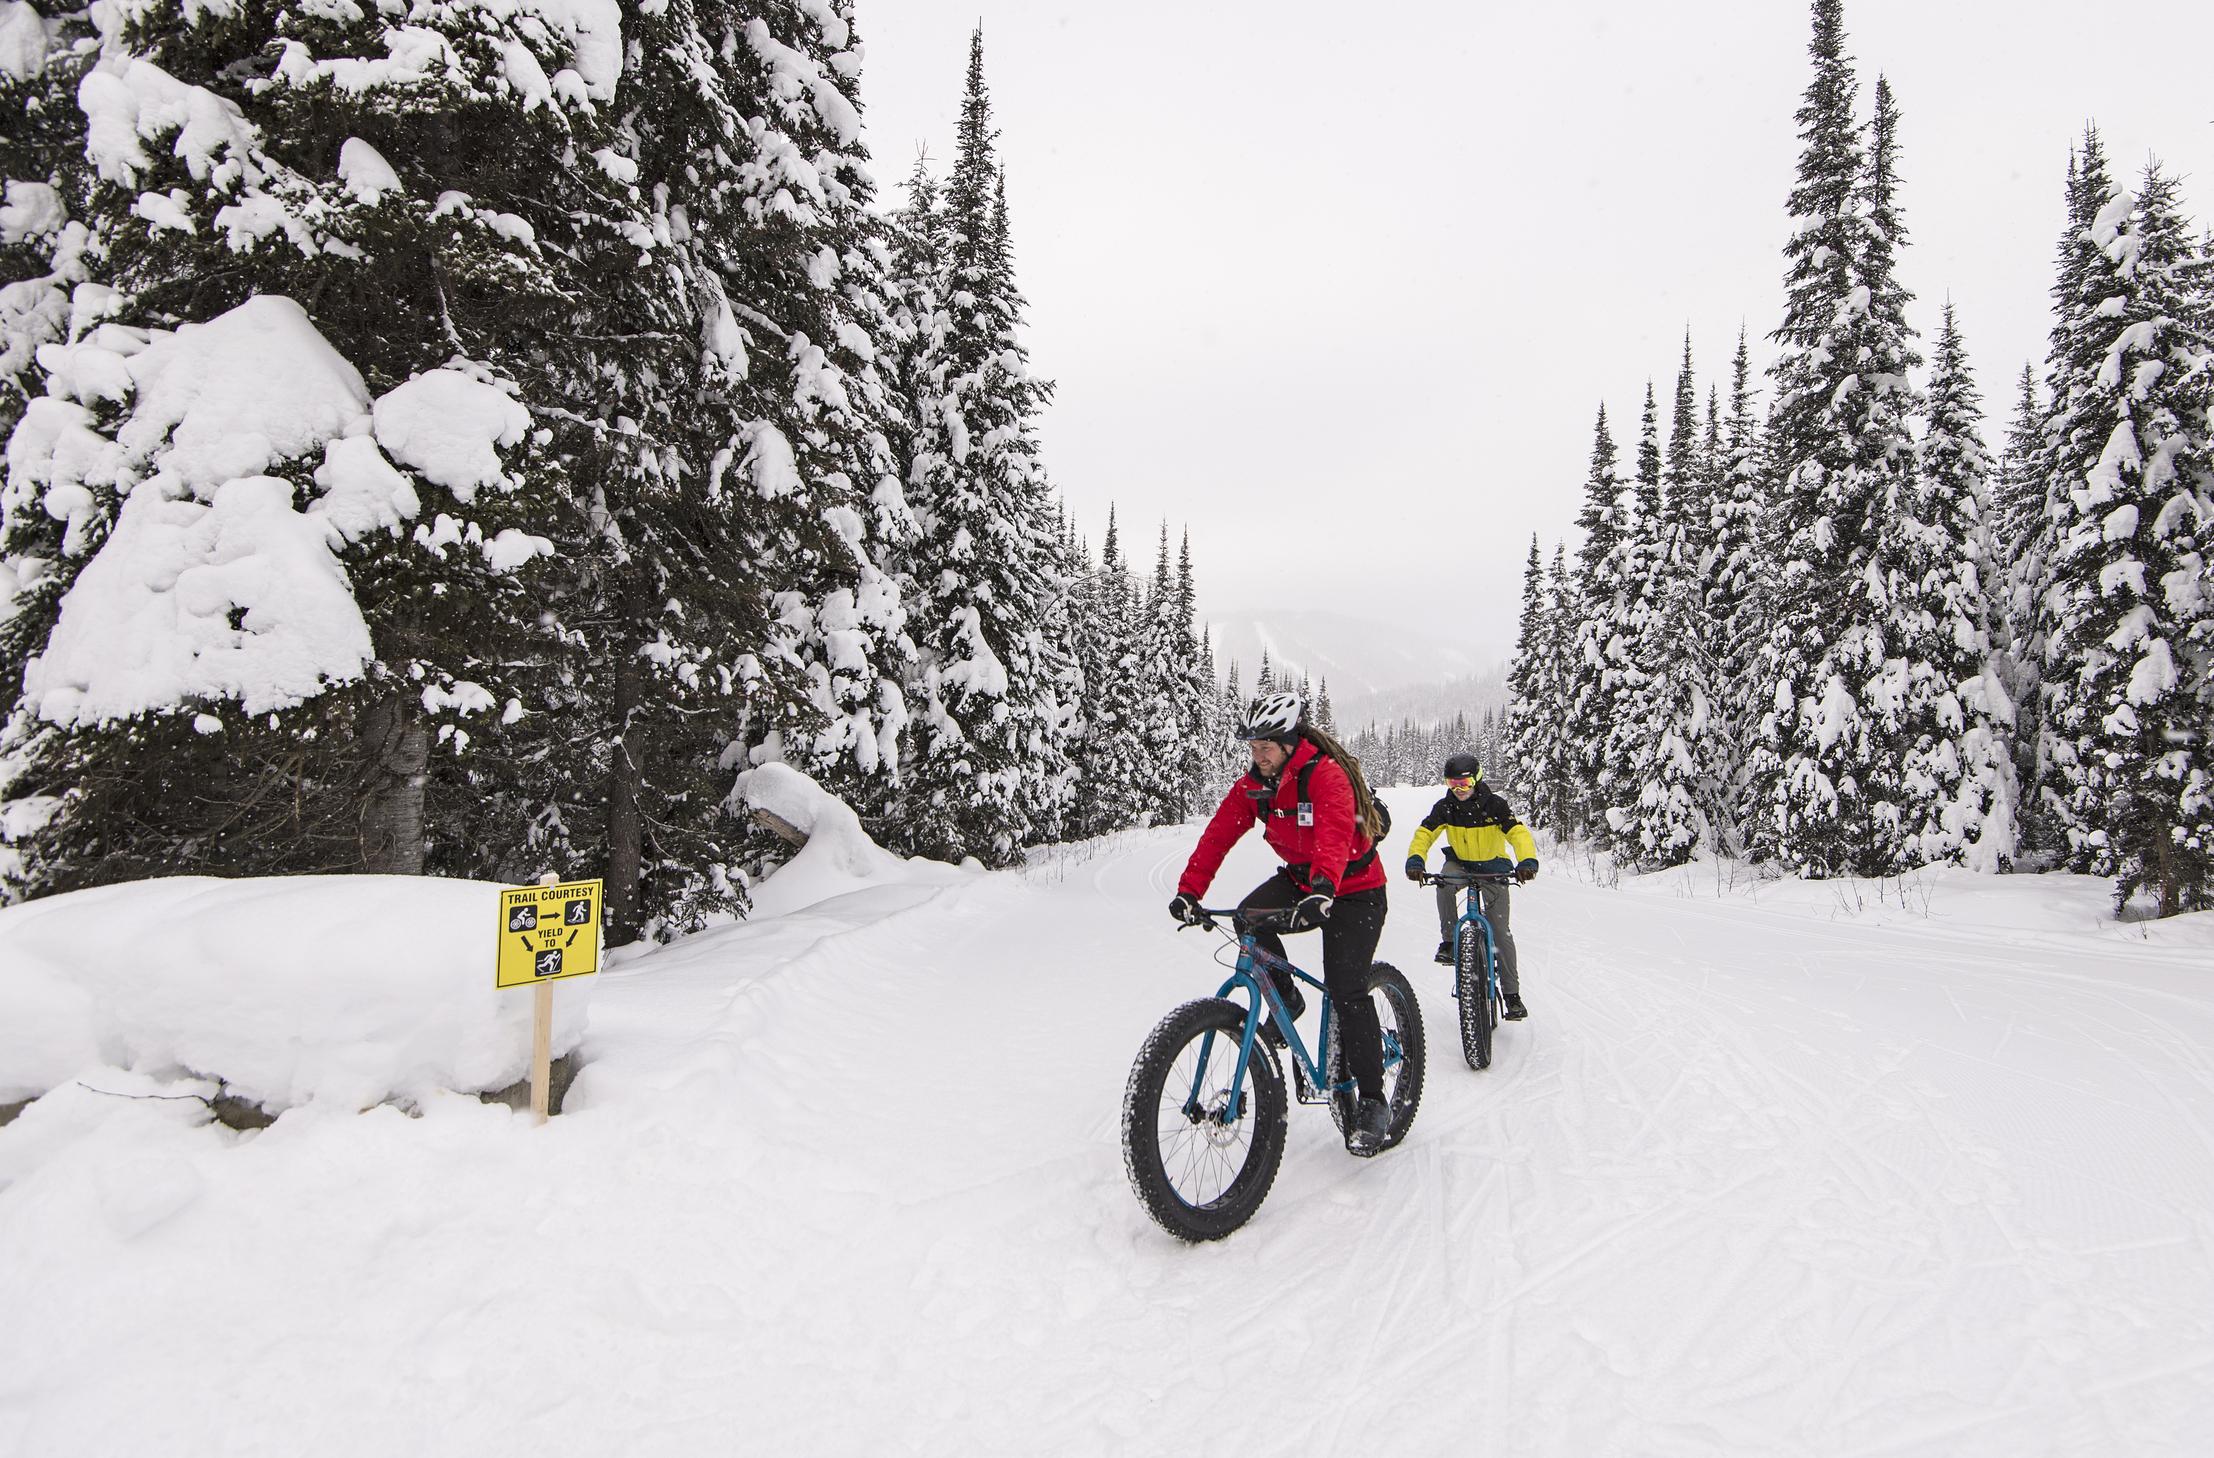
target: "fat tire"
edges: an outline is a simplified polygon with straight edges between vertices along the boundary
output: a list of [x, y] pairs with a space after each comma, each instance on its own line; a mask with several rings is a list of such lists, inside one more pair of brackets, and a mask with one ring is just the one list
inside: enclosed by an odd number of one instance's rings
[[[1371, 969], [1368, 986], [1370, 996], [1382, 991], [1391, 1012], [1387, 1025], [1398, 1029], [1404, 1061], [1394, 1070], [1387, 1071], [1391, 1123], [1384, 1139], [1377, 1145], [1377, 1153], [1393, 1148], [1403, 1141], [1418, 1111], [1422, 1095], [1426, 1062], [1426, 1043], [1418, 1000], [1409, 979], [1389, 964], [1377, 963]], [[1331, 1112], [1342, 1138], [1351, 1126], [1353, 1100], [1334, 1097], [1330, 1101]], [[1334, 1084], [1343, 1077], [1338, 1065], [1336, 1031], [1340, 1020], [1333, 1018], [1330, 1057], [1326, 1066]]]
[[1478, 1072], [1488, 1068], [1492, 1060], [1492, 1030], [1496, 1022], [1496, 1011], [1491, 1002], [1489, 969], [1484, 966], [1485, 943], [1473, 922], [1463, 922], [1459, 927], [1455, 964], [1458, 1014], [1462, 1048], [1467, 1065]]
[[1285, 1086], [1273, 1052], [1257, 1038], [1247, 1066], [1243, 1120], [1252, 1120], [1253, 1134], [1243, 1163], [1221, 1195], [1197, 1206], [1182, 1198], [1161, 1159], [1159, 1120], [1164, 1090], [1181, 1054], [1210, 1032], [1218, 1037], [1210, 1058], [1235, 1057], [1248, 1012], [1240, 1003], [1212, 997], [1188, 1002], [1173, 1011], [1147, 1036], [1126, 1083], [1122, 1120], [1124, 1160], [1130, 1184], [1147, 1213], [1169, 1234], [1193, 1243], [1224, 1238], [1247, 1222], [1263, 1203], [1280, 1167], [1286, 1140], [1287, 1114]]

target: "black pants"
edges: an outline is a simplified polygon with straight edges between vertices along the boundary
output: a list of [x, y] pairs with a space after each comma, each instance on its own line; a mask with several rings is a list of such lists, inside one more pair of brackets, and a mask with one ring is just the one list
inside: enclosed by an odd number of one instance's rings
[[[1332, 916], [1322, 924], [1324, 982], [1335, 1008], [1347, 1067], [1362, 1098], [1383, 1098], [1381, 1030], [1367, 984], [1388, 907], [1385, 888], [1378, 887], [1336, 896]], [[1239, 905], [1245, 911], [1291, 907], [1309, 893], [1293, 878], [1280, 871], [1251, 892]], [[1281, 938], [1272, 932], [1259, 932], [1254, 939], [1265, 950], [1279, 957], [1286, 956]]]

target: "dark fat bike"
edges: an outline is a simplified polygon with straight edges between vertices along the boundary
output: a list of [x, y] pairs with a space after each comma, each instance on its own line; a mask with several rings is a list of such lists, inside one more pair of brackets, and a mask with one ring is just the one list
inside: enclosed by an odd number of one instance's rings
[[1486, 1070], [1492, 1061], [1493, 1035], [1501, 1019], [1503, 996], [1493, 929], [1481, 910], [1476, 887], [1488, 884], [1512, 886], [1515, 879], [1510, 875], [1422, 875], [1421, 885], [1449, 885], [1458, 889], [1458, 915], [1453, 942], [1455, 991], [1464, 1057], [1472, 1070]]
[[[1184, 1003], [1157, 1025], [1142, 1046], [1125, 1088], [1122, 1127], [1126, 1171], [1139, 1200], [1157, 1223], [1180, 1239], [1196, 1242], [1223, 1238], [1249, 1220], [1267, 1196], [1283, 1157], [1288, 1123], [1286, 1088], [1272, 1045], [1276, 1034], [1261, 1032], [1264, 1009], [1270, 1013], [1292, 1059], [1293, 1095], [1299, 1103], [1327, 1103], [1342, 1137], [1352, 1126], [1357, 1094], [1340, 1056], [1332, 1003], [1323, 982], [1256, 945], [1254, 932], [1290, 930], [1290, 910], [1198, 909], [1200, 924], [1222, 933], [1225, 920], [1236, 928], [1236, 968], [1214, 997]], [[1421, 1100], [1425, 1039], [1412, 985], [1395, 969], [1379, 962], [1371, 969], [1369, 988], [1382, 1028], [1385, 1098], [1391, 1120], [1380, 1151], [1403, 1141]], [[1321, 992], [1320, 1061], [1311, 1056], [1269, 974], [1278, 968]]]

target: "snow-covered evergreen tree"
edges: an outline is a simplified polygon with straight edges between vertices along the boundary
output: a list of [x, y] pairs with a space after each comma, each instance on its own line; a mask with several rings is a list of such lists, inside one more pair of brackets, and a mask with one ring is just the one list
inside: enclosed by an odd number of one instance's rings
[[1553, 654], [1538, 537], [1533, 533], [1526, 561], [1516, 643], [1509, 662], [1507, 714], [1495, 778], [1504, 791], [1526, 805], [1534, 804], [1545, 777], [1550, 746], [1562, 729], [1548, 717], [1547, 680]]
[[1189, 816], [1189, 742], [1200, 687], [1195, 669], [1190, 625], [1169, 554], [1166, 522], [1161, 526], [1153, 574], [1138, 606], [1139, 617], [1134, 642], [1134, 675], [1138, 705], [1133, 737], [1139, 756], [1143, 804], [1138, 824], [1177, 824]]
[[1600, 752], [1597, 785], [1602, 810], [1592, 829], [1596, 840], [1624, 863], [1645, 859], [1638, 810], [1646, 785], [1646, 771], [1664, 727], [1651, 718], [1665, 692], [1665, 663], [1648, 655], [1663, 614], [1665, 571], [1663, 560], [1663, 463], [1656, 396], [1649, 382], [1641, 422], [1637, 467], [1627, 490], [1622, 496], [1605, 579], [1613, 590], [1608, 597], [1586, 605], [1601, 658], [1602, 690], [1609, 700], [1607, 737]]
[[1082, 704], [1084, 730], [1070, 746], [1080, 789], [1069, 816], [1070, 836], [1085, 839], [1138, 823], [1146, 797], [1146, 769], [1138, 731], [1143, 711], [1137, 668], [1135, 592], [1122, 554], [1119, 523], [1111, 506], [1100, 566], [1077, 581], [1072, 590], [1075, 620], [1082, 625], [1075, 644], [1084, 684]]
[[[38, 397], [15, 428], [0, 550], [14, 584], [10, 659], [23, 667], [8, 797], [38, 802], [21, 891], [170, 870], [420, 869], [471, 830], [470, 778], [497, 770], [502, 732], [553, 697], [528, 669], [574, 462], [547, 425], [575, 392], [547, 363], [549, 342], [577, 328], [578, 258], [600, 256], [643, 218], [621, 184], [596, 166], [549, 176], [531, 160], [603, 150], [619, 57], [579, 20], [440, 13], [395, 50], [396, 18], [347, 9], [307, 20], [158, 4], [108, 13], [76, 95], [84, 195], [70, 199], [71, 300], [66, 342], [38, 365]], [[411, 117], [459, 118], [474, 145], [453, 150]], [[523, 71], [569, 78], [525, 108], [512, 93]], [[122, 628], [114, 613], [141, 615], [161, 630]], [[129, 579], [173, 584], [135, 599]]]
[[2051, 379], [2054, 413], [2046, 434], [2052, 458], [2046, 537], [2049, 580], [2043, 599], [2046, 733], [2053, 754], [2048, 794], [2066, 829], [2071, 867], [2117, 878], [2117, 906], [2141, 889], [2151, 893], [2163, 915], [2207, 905], [2214, 894], [2214, 786], [2210, 784], [2204, 656], [2214, 604], [2207, 583], [2207, 519], [2214, 510], [2214, 447], [2209, 440], [2209, 318], [2204, 256], [2187, 234], [2170, 177], [2150, 166], [2135, 194], [2112, 186], [2088, 138], [2075, 214], [2089, 216], [2064, 264]]
[[1911, 495], [1888, 515], [1894, 568], [1889, 590], [1894, 651], [1905, 665], [1894, 715], [1900, 727], [1902, 833], [1909, 863], [1961, 862], [1985, 870], [1998, 870], [2013, 855], [2015, 786], [2009, 746], [2013, 709], [1994, 662], [1988, 627], [1986, 532], [1989, 462], [1980, 435], [1981, 405], [1951, 303], [1945, 305], [1927, 396], [1928, 422]]
[[1217, 792], [1216, 768], [1226, 751], [1230, 727], [1223, 716], [1210, 637], [1197, 618], [1197, 592], [1192, 561], [1189, 527], [1181, 535], [1176, 580], [1177, 615], [1184, 636], [1184, 702], [1185, 712], [1181, 799], [1187, 816], [1210, 810]]
[[2042, 595], [2045, 488], [2044, 407], [2035, 368], [2026, 362], [2017, 382], [2017, 402], [2002, 454], [1990, 480], [1991, 508], [1985, 520], [1985, 588], [1994, 667], [2015, 717], [2007, 737], [2014, 788], [2013, 812], [2017, 863], [2046, 861], [2055, 845], [2052, 818], [2043, 811], [2039, 789], [2042, 754], [2042, 699], [2037, 605]]
[[1748, 702], [1748, 685], [1757, 680], [1756, 658], [1765, 639], [1764, 612], [1771, 565], [1765, 492], [1771, 477], [1763, 457], [1761, 427], [1754, 408], [1747, 341], [1742, 327], [1733, 359], [1730, 401], [1710, 499], [1706, 613], [1714, 656], [1713, 690], [1716, 695], [1717, 847], [1732, 853], [1744, 852], [1748, 794], [1748, 740], [1768, 704]]
[[1754, 798], [1749, 828], [1754, 848], [1808, 875], [1888, 874], [1914, 862], [1901, 828], [1900, 747], [1894, 715], [1902, 669], [1887, 640], [1885, 517], [1910, 490], [1913, 452], [1908, 420], [1916, 404], [1907, 371], [1918, 362], [1902, 313], [1906, 296], [1891, 269], [1904, 234], [1896, 212], [1896, 111], [1881, 83], [1867, 148], [1851, 113], [1856, 87], [1845, 52], [1839, 0], [1814, 0], [1813, 78], [1798, 116], [1804, 148], [1789, 206], [1796, 228], [1786, 247], [1787, 314], [1779, 330], [1768, 441], [1774, 484], [1772, 537], [1780, 556], [1750, 691], [1765, 707], [1750, 768]]
[[1220, 742], [1221, 759], [1217, 765], [1218, 781], [1213, 792], [1219, 797], [1222, 785], [1242, 773], [1251, 763], [1246, 743], [1237, 737], [1237, 729], [1242, 724], [1249, 700], [1241, 686], [1241, 671], [1236, 659], [1228, 663], [1221, 690], [1221, 721], [1223, 730]]
[[1570, 670], [1562, 689], [1566, 718], [1574, 737], [1562, 833], [1577, 837], [1602, 823], [1605, 801], [1601, 784], [1607, 747], [1614, 728], [1616, 674], [1607, 653], [1626, 601], [1626, 587], [1617, 578], [1623, 507], [1616, 452], [1602, 404], [1595, 425], [1594, 444], [1577, 523], [1583, 534], [1576, 577], [1575, 637]]
[[919, 412], [931, 435], [906, 480], [919, 525], [908, 626], [919, 650], [920, 680], [912, 694], [915, 742], [896, 844], [905, 850], [953, 860], [969, 854], [1000, 865], [1055, 827], [1074, 790], [1066, 742], [1075, 709], [1062, 698], [1074, 673], [1068, 644], [1048, 634], [1047, 610], [1062, 586], [1050, 574], [1048, 490], [1036, 458], [1035, 421], [1050, 387], [1031, 376], [1019, 334], [1023, 301], [1015, 285], [979, 30], [973, 35], [954, 167], [943, 194], [944, 342]]
[[1707, 611], [1711, 510], [1696, 439], [1696, 394], [1688, 336], [1677, 384], [1665, 475], [1656, 492], [1650, 575], [1655, 582], [1653, 598], [1645, 607], [1631, 655], [1644, 679], [1633, 687], [1617, 733], [1627, 732], [1626, 780], [1636, 796], [1618, 813], [1617, 852], [1647, 865], [1680, 865], [1703, 846], [1713, 845], [1716, 796], [1714, 657]]
[[597, 166], [633, 189], [646, 229], [604, 265], [624, 269], [601, 286], [610, 337], [596, 348], [572, 349], [596, 443], [594, 601], [608, 626], [588, 633], [595, 698], [609, 713], [606, 866], [610, 918], [658, 933], [689, 929], [735, 911], [743, 824], [716, 813], [741, 756], [790, 758], [846, 787], [877, 780], [908, 712], [895, 678], [907, 661], [901, 600], [886, 560], [910, 532], [885, 437], [874, 337], [889, 299], [861, 130], [852, 3], [761, 7], [693, 0], [641, 12], [630, 24], [614, 156]]
[[1578, 800], [1579, 728], [1573, 716], [1581, 661], [1577, 641], [1581, 599], [1562, 544], [1556, 544], [1544, 591], [1544, 640], [1547, 648], [1540, 684], [1541, 720], [1552, 725], [1550, 738], [1542, 741], [1533, 767], [1532, 812], [1540, 818], [1534, 822], [1563, 835], [1574, 832]]

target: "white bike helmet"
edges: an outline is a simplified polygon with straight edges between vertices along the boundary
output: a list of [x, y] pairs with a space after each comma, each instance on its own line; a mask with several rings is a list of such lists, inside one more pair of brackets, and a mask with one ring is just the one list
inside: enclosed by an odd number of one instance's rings
[[1236, 731], [1237, 737], [1244, 740], [1271, 739], [1287, 739], [1295, 736], [1303, 714], [1303, 704], [1299, 694], [1291, 691], [1278, 691], [1260, 695], [1252, 701]]

